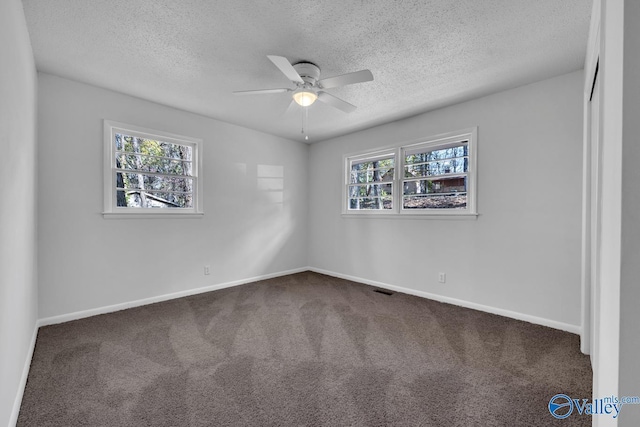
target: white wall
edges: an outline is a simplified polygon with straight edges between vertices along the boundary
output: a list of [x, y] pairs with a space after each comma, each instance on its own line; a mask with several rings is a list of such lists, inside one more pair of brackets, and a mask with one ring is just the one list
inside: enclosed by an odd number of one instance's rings
[[[39, 211], [39, 263], [40, 317], [45, 318], [117, 304], [305, 267], [307, 263], [307, 188], [308, 146], [110, 91], [44, 74], [39, 74]], [[204, 217], [200, 219], [104, 219], [102, 215], [102, 119], [107, 119], [203, 139]], [[282, 173], [281, 190], [265, 191], [263, 187], [265, 171]], [[211, 276], [205, 276], [203, 270], [205, 264], [211, 265]]]
[[[580, 260], [582, 117], [582, 71], [565, 75], [313, 145], [310, 154], [310, 265], [316, 268], [522, 314], [550, 321], [546, 323], [578, 331], [580, 323]], [[473, 220], [417, 219], [376, 219], [346, 218], [341, 216], [343, 155], [470, 127], [478, 125], [478, 218]], [[438, 272], [447, 272], [447, 284], [437, 284]]]
[[0, 425], [7, 425], [14, 422], [14, 402], [21, 397], [24, 383], [23, 371], [30, 352], [37, 314], [36, 237], [36, 121], [36, 72], [21, 2], [17, 0], [5, 0], [0, 3], [0, 117], [0, 152], [3, 156], [0, 174]]

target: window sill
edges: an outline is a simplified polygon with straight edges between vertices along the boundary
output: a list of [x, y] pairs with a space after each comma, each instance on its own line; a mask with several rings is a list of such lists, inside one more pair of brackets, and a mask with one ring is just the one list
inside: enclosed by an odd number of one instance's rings
[[103, 212], [102, 214], [104, 219], [162, 219], [171, 218], [178, 219], [176, 218], [192, 219], [196, 218], [198, 219], [203, 217], [205, 213], [177, 213], [179, 212], [172, 213], [168, 212], [156, 213], [140, 212], [142, 213], [126, 212], [128, 213], [120, 212]]
[[361, 213], [342, 213], [341, 217], [351, 219], [358, 218], [375, 219], [373, 218], [396, 219], [435, 219], [458, 220], [476, 220], [480, 214], [476, 213], [432, 213], [410, 214], [386, 213], [368, 213], [363, 212]]

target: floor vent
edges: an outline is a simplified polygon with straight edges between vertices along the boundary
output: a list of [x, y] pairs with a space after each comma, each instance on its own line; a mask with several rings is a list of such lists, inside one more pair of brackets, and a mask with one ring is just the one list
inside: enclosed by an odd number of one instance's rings
[[381, 290], [377, 289], [373, 291], [379, 293], [386, 295], [393, 295], [393, 292], [385, 290]]

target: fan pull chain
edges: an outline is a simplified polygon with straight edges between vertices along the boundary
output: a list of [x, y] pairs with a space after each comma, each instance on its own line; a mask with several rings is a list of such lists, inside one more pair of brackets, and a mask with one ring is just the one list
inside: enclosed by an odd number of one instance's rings
[[307, 140], [309, 139], [308, 135], [306, 134], [305, 130], [308, 126], [308, 107], [303, 107], [302, 123], [302, 127], [301, 132], [304, 136], [304, 139]]

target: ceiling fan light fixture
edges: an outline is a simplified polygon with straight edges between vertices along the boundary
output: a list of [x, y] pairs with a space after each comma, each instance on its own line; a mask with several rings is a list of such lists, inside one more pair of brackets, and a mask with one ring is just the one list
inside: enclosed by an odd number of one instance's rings
[[293, 93], [293, 100], [301, 106], [306, 107], [311, 105], [317, 100], [318, 96], [316, 93], [309, 89], [302, 88], [297, 90]]

